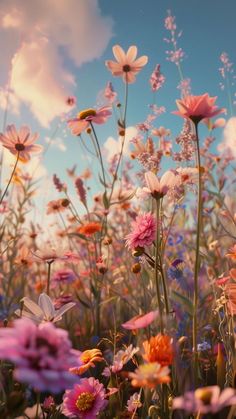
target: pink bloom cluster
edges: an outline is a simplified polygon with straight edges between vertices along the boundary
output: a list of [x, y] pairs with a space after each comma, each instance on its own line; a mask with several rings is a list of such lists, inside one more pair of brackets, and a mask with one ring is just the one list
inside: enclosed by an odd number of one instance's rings
[[15, 321], [13, 327], [8, 327], [0, 329], [0, 358], [4, 360], [9, 360], [15, 364], [14, 377], [21, 382], [27, 383], [39, 391], [49, 391], [53, 393], [57, 393], [71, 386], [75, 381], [75, 376], [68, 371], [70, 367], [77, 365], [81, 365], [79, 359], [80, 352], [72, 349], [71, 343], [68, 337], [68, 332], [56, 327], [51, 323], [44, 323], [37, 326], [29, 319], [22, 318]]
[[156, 229], [157, 227], [155, 218], [151, 212], [147, 213], [145, 213], [137, 216], [135, 221], [133, 224], [133, 230], [130, 234], [126, 236], [126, 244], [129, 248], [134, 249], [138, 247], [142, 247], [149, 246], [151, 245], [155, 238]]

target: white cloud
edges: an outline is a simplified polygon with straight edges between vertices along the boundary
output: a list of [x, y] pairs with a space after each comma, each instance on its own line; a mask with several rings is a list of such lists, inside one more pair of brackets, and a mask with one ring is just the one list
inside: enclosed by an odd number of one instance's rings
[[[109, 162], [114, 156], [116, 154], [120, 153], [122, 144], [123, 137], [119, 137], [117, 140], [110, 136], [107, 139], [103, 146], [106, 157]], [[138, 130], [134, 127], [127, 127], [126, 130], [125, 141], [123, 151], [123, 155], [125, 156], [129, 156], [130, 152], [130, 142], [136, 135], [137, 137]]]
[[112, 35], [112, 19], [101, 16], [98, 0], [1, 0], [0, 9], [0, 48], [2, 52], [1, 60], [4, 64], [2, 69], [1, 84], [9, 81], [9, 72], [12, 65], [11, 87], [19, 100], [28, 105], [35, 116], [43, 126], [47, 127], [52, 119], [67, 111], [66, 98], [72, 93], [75, 83], [73, 75], [67, 64], [69, 58], [78, 67], [85, 63], [100, 57], [107, 45]]
[[56, 148], [63, 152], [64, 152], [68, 149], [67, 148], [62, 139], [58, 137], [53, 139], [49, 137], [45, 137], [45, 142], [51, 147]]
[[223, 134], [223, 139], [222, 143], [218, 146], [218, 150], [222, 152], [226, 152], [229, 151], [236, 159], [236, 117], [231, 117], [227, 122], [224, 129]]

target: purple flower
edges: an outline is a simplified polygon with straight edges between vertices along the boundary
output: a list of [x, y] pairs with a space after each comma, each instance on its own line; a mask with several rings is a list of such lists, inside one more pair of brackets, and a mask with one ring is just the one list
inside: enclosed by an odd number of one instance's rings
[[126, 244], [130, 249], [134, 249], [138, 247], [142, 247], [149, 246], [151, 245], [155, 238], [156, 228], [156, 222], [155, 218], [151, 212], [147, 213], [145, 213], [137, 216], [135, 221], [133, 224], [133, 232], [126, 236]]
[[203, 414], [212, 413], [216, 413], [222, 410], [224, 407], [236, 404], [236, 393], [234, 389], [230, 388], [226, 388], [220, 393], [220, 386], [210, 386], [208, 387], [199, 388], [193, 392], [189, 392], [185, 393], [182, 397], [178, 397], [173, 400], [173, 409], [180, 409], [190, 413], [195, 413], [199, 412]]
[[91, 376], [90, 378], [81, 379], [80, 383], [74, 385], [73, 389], [66, 391], [63, 398], [63, 407], [62, 412], [66, 417], [70, 418], [91, 419], [95, 419], [99, 413], [104, 409], [108, 402], [105, 399], [105, 390], [103, 384]]
[[57, 393], [71, 386], [75, 381], [76, 377], [67, 371], [72, 367], [81, 365], [79, 360], [80, 352], [72, 349], [71, 343], [68, 337], [68, 332], [56, 327], [51, 323], [44, 323], [37, 326], [29, 319], [23, 318], [14, 321], [13, 327], [7, 327], [0, 330], [0, 359], [9, 360], [15, 364], [14, 376], [16, 380], [29, 384], [36, 389], [40, 391], [49, 391], [53, 393]]

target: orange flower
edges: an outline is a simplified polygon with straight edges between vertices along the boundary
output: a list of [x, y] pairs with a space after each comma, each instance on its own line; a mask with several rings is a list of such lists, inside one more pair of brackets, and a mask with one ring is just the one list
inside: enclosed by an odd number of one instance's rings
[[145, 353], [143, 356], [144, 359], [149, 362], [157, 362], [162, 366], [166, 366], [172, 364], [173, 360], [174, 353], [172, 344], [172, 340], [170, 336], [166, 335], [159, 334], [154, 337], [151, 337], [149, 341], [147, 340], [143, 342], [143, 345]]
[[71, 367], [70, 372], [75, 373], [73, 374], [81, 375], [91, 367], [95, 367], [95, 362], [101, 362], [104, 360], [102, 354], [102, 352], [98, 349], [93, 349], [89, 350], [83, 351], [80, 357], [80, 362], [81, 360], [83, 364], [81, 367], [77, 368], [78, 367], [72, 368]]
[[170, 371], [168, 367], [166, 366], [162, 367], [160, 364], [152, 362], [153, 363], [149, 363], [141, 365], [136, 369], [134, 373], [129, 373], [129, 377], [132, 379], [131, 384], [135, 387], [147, 387], [151, 389], [156, 387], [158, 384], [165, 383], [169, 383], [170, 381], [169, 373]]
[[234, 261], [236, 261], [236, 244], [233, 244], [235, 245], [231, 248], [229, 250], [230, 253], [226, 254], [226, 257], [228, 257], [232, 259]]
[[96, 222], [90, 222], [86, 224], [85, 224], [80, 227], [79, 227], [78, 231], [81, 235], [82, 234], [86, 236], [89, 236], [101, 231], [101, 224]]

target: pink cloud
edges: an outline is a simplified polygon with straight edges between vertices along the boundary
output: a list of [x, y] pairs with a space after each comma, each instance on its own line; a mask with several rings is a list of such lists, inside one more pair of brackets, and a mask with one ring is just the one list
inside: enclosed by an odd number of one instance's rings
[[71, 95], [75, 86], [75, 78], [67, 64], [69, 58], [78, 67], [85, 63], [100, 57], [107, 45], [112, 35], [112, 19], [101, 16], [97, 0], [24, 0], [1, 0], [0, 11], [0, 47], [5, 55], [1, 57], [4, 64], [0, 80], [1, 84], [9, 83], [11, 65], [12, 69], [10, 86], [14, 91], [16, 98], [29, 107], [33, 114], [44, 127], [48, 126], [52, 119], [69, 110], [66, 101], [67, 96]]

